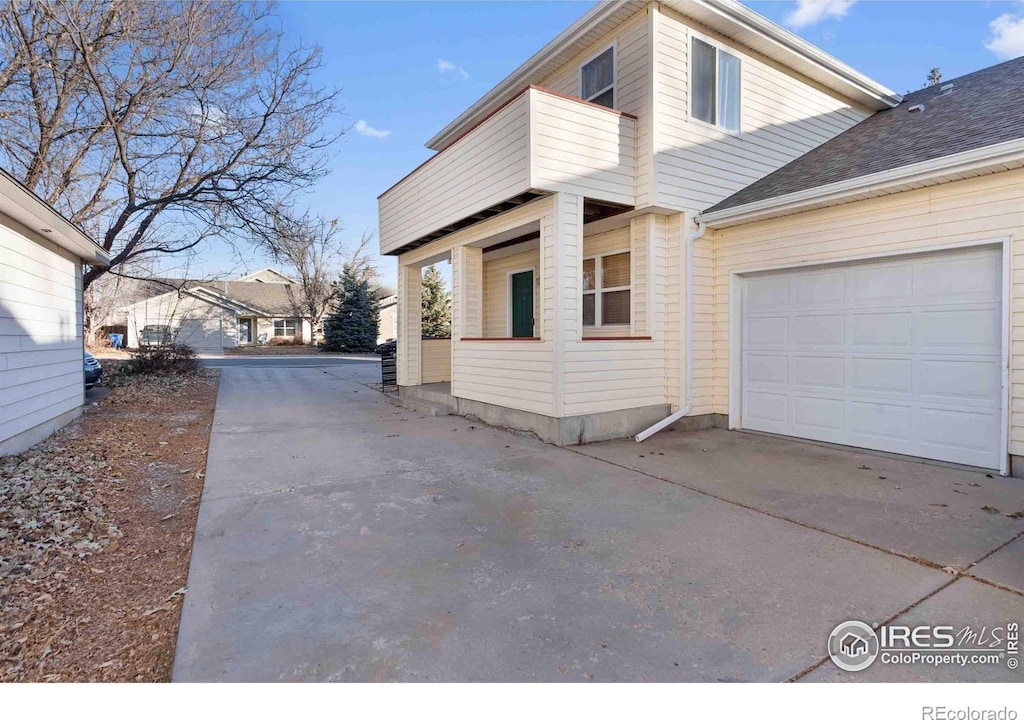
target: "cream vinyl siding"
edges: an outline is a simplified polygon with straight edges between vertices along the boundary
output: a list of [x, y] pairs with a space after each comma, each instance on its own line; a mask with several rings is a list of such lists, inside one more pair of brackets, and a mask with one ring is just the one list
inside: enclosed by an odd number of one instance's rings
[[386, 253], [442, 227], [521, 193], [529, 189], [529, 93], [520, 96], [442, 153], [437, 154], [424, 165], [383, 194], [379, 201], [381, 252]]
[[696, 29], [703, 40], [710, 40], [741, 59], [741, 133], [734, 134], [688, 118], [688, 61], [693, 22], [666, 8], [661, 11], [655, 24], [655, 63], [654, 88], [656, 119], [654, 144], [656, 187], [654, 205], [678, 209], [704, 209], [775, 170], [867, 117], [869, 112], [816, 87], [811, 83], [719, 36]]
[[[1024, 199], [1024, 170], [1014, 170], [975, 178], [724, 229], [712, 232], [715, 250], [714, 301], [715, 309], [713, 411], [724, 414], [729, 412], [730, 273], [815, 262], [852, 260], [898, 252], [932, 249], [1009, 238], [1012, 243], [1010, 305], [1011, 338], [1010, 355], [1011, 402], [1010, 429], [1010, 454], [1024, 455]], [[702, 393], [710, 391], [704, 379]]]
[[423, 339], [421, 347], [422, 357], [422, 383], [447, 382], [451, 380], [451, 339], [445, 338], [443, 339]]
[[650, 45], [652, 16], [650, 8], [644, 8], [629, 20], [602, 37], [559, 69], [540, 81], [539, 85], [573, 97], [580, 97], [580, 67], [598, 53], [614, 44], [616, 50], [615, 109], [637, 116], [635, 135], [635, 193], [637, 206], [648, 205], [650, 200], [651, 124], [651, 90], [650, 79], [651, 49]]
[[[631, 226], [583, 238], [583, 257], [631, 251], [631, 312], [635, 328], [639, 312], [652, 331], [643, 334], [654, 336], [652, 340], [610, 340], [588, 341], [573, 337], [566, 345], [564, 367], [563, 415], [576, 415], [612, 411], [666, 403], [665, 313], [666, 271], [668, 252], [667, 217], [650, 215], [632, 219]], [[630, 328], [604, 328], [586, 328], [582, 336], [601, 336], [630, 335]], [[647, 302], [649, 285], [650, 293], [659, 297], [650, 310]], [[653, 276], [647, 270], [651, 267], [655, 268]]]
[[52, 420], [81, 406], [84, 392], [83, 355], [82, 277], [80, 261], [42, 238], [29, 239], [28, 230], [0, 215], [0, 370], [0, 442]]
[[531, 90], [532, 133], [531, 138], [534, 161], [531, 166], [531, 187], [541, 190], [579, 194], [592, 198], [628, 205], [635, 204], [636, 124], [634, 119], [597, 107], [585, 105], [566, 98]]
[[381, 253], [389, 253], [432, 232], [530, 190], [584, 195], [591, 198], [632, 205], [635, 197], [636, 121], [619, 113], [531, 88], [382, 195], [379, 201]]
[[534, 317], [536, 322], [540, 315], [540, 299], [539, 250], [532, 250], [488, 261], [484, 254], [483, 337], [509, 337], [511, 333], [508, 323], [508, 302], [509, 296], [508, 273], [532, 269], [534, 273]]

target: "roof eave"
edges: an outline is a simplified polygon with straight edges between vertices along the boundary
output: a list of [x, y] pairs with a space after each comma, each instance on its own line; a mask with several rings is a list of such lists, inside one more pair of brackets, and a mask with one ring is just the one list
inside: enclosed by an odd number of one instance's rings
[[109, 265], [109, 253], [96, 243], [83, 231], [4, 170], [0, 169], [0, 211], [44, 238], [79, 258], [89, 265], [100, 266]]
[[720, 229], [742, 224], [899, 192], [992, 172], [1024, 166], [1024, 137], [1009, 141], [843, 181], [699, 215], [697, 219], [711, 229]]
[[[846, 94], [877, 110], [898, 105], [902, 99], [899, 94], [867, 77], [811, 44], [733, 0], [665, 0], [664, 4], [687, 16], [687, 7], [698, 6], [758, 34], [773, 43], [819, 67], [847, 87]], [[466, 128], [470, 127], [496, 104], [502, 102], [505, 95], [535, 81], [531, 76], [562, 47], [573, 43], [607, 18], [621, 9], [621, 2], [601, 2], [594, 7], [536, 53], [428, 141], [426, 147], [433, 150], [441, 150], [459, 137]]]

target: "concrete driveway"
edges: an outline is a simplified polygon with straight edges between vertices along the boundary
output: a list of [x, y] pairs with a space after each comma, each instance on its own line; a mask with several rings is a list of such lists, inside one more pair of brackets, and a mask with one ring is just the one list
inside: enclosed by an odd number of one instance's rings
[[625, 440], [566, 450], [456, 417], [431, 418], [393, 407], [366, 385], [378, 379], [379, 365], [356, 361], [323, 367], [244, 366], [224, 368], [174, 670], [175, 681], [379, 680], [462, 681], [1021, 680], [1021, 672], [999, 667], [881, 666], [851, 675], [834, 668], [824, 653], [829, 632], [842, 620], [991, 626], [1024, 619], [1024, 521], [1007, 516], [1024, 508], [1024, 482], [774, 438], [721, 431], [664, 433], [641, 445]]

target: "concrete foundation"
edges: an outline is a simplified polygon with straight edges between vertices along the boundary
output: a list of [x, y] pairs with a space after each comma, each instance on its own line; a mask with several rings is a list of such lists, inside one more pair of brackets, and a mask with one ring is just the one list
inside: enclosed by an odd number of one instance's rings
[[[630, 437], [663, 419], [672, 412], [668, 403], [616, 411], [564, 417], [552, 417], [484, 402], [451, 396], [449, 382], [415, 386], [403, 386], [399, 388], [398, 403], [408, 409], [430, 415], [459, 415], [477, 419], [489, 425], [532, 433], [542, 440], [560, 446], [572, 446], [607, 440]], [[687, 429], [718, 427], [716, 416], [707, 415], [684, 419], [691, 425]]]
[[18, 454], [30, 448], [45, 439], [64, 426], [81, 415], [83, 411], [82, 407], [78, 406], [47, 421], [15, 435], [0, 442], [0, 457]]

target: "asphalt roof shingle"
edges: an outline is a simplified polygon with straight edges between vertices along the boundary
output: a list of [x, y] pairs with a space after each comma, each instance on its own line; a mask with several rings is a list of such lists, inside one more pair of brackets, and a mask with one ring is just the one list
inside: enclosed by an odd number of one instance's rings
[[[898, 107], [881, 111], [704, 211], [709, 213], [773, 198], [964, 152], [1024, 137], [1024, 61], [1022, 57], [908, 94]], [[923, 104], [923, 112], [909, 110]], [[943, 92], [942, 87], [950, 85], [951, 91]]]
[[293, 283], [277, 283], [242, 281], [212, 281], [201, 283], [201, 285], [236, 301], [260, 311], [268, 316], [279, 317], [293, 317], [301, 314], [298, 308], [301, 298], [301, 286]]

